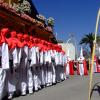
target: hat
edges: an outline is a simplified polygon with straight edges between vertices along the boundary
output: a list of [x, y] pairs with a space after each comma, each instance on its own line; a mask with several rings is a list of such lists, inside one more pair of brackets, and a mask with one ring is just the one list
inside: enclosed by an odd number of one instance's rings
[[16, 37], [17, 36], [16, 31], [12, 31], [11, 33], [11, 37]]

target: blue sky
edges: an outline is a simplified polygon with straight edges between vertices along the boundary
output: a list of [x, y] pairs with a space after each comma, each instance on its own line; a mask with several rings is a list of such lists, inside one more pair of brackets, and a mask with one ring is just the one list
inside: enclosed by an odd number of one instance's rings
[[78, 42], [79, 42], [83, 35], [86, 34], [91, 33], [89, 32], [94, 32], [95, 28], [96, 18], [98, 10], [100, 6], [100, 0], [33, 0], [34, 3], [39, 13], [43, 15], [47, 18], [51, 16], [55, 19], [55, 26], [54, 28], [56, 33], [57, 31], [57, 38], [60, 39], [64, 40], [65, 42], [68, 39], [69, 33], [73, 33], [77, 41]]

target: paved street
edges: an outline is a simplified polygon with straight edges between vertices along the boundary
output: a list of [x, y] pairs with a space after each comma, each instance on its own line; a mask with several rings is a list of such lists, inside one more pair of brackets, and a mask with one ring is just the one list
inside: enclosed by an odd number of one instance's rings
[[[80, 76], [74, 75], [76, 76], [72, 76], [68, 79], [63, 82], [57, 84], [57, 85], [45, 88], [39, 91], [34, 93], [35, 94], [29, 95], [29, 94], [26, 96], [22, 96], [12, 99], [15, 100], [88, 100], [88, 96], [89, 82], [89, 77], [87, 76]], [[100, 80], [100, 74], [96, 74], [98, 73], [94, 74], [93, 79], [93, 84], [94, 88], [92, 94], [91, 100], [100, 100], [100, 82], [99, 84]]]

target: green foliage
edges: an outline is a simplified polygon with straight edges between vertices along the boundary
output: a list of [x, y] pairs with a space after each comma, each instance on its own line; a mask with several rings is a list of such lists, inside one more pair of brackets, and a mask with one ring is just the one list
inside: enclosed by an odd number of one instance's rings
[[[95, 38], [95, 35], [92, 33], [90, 33], [86, 35], [81, 39], [80, 44], [84, 44], [87, 45], [88, 44], [90, 48], [92, 54], [93, 42]], [[98, 44], [100, 41], [100, 36], [98, 34], [97, 39], [96, 43], [97, 42]]]
[[94, 34], [92, 33], [90, 33], [86, 35], [81, 39], [80, 44], [89, 44], [93, 43], [94, 39]]
[[[94, 39], [95, 39], [95, 35], [92, 33], [90, 33], [86, 35], [81, 39], [80, 44], [89, 44], [93, 43]], [[100, 42], [100, 36], [98, 34], [97, 39], [97, 43]]]

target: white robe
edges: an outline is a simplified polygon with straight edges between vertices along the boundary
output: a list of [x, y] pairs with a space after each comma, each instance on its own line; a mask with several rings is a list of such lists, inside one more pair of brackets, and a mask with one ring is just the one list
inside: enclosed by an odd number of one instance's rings
[[83, 62], [84, 58], [79, 59], [81, 58], [78, 59], [79, 63], [79, 72], [81, 76], [84, 75], [84, 67]]
[[13, 67], [16, 68], [18, 67], [18, 63], [19, 63], [18, 59], [18, 55], [17, 48], [16, 48], [12, 51], [13, 59]]
[[36, 48], [34, 47], [32, 47], [30, 51], [30, 57], [31, 61], [30, 66], [36, 65], [36, 61], [37, 63], [36, 58]]
[[70, 70], [69, 61], [67, 57], [67, 61], [66, 70], [66, 75], [69, 75], [70, 74]]
[[[8, 45], [5, 43], [3, 43], [1, 47], [0, 45], [0, 52], [1, 60], [1, 64], [0, 68], [1, 66], [0, 71], [0, 100], [2, 100], [2, 98], [6, 95], [7, 91], [6, 87], [5, 86], [6, 74], [6, 70], [4, 69], [9, 69], [9, 58]], [[2, 63], [2, 61], [3, 61], [3, 62]]]
[[97, 66], [96, 61], [94, 61], [93, 68], [93, 73], [96, 72], [97, 72]]
[[6, 94], [8, 92], [4, 90], [6, 90], [5, 87], [6, 89], [5, 85], [6, 73], [6, 71], [2, 68], [0, 68], [0, 100], [2, 100], [2, 99]]
[[44, 64], [44, 54], [42, 50], [40, 53], [40, 63], [41, 71], [40, 69], [41, 81], [41, 85], [45, 85], [45, 73], [43, 72], [45, 72], [43, 67], [46, 67], [42, 64]]
[[52, 73], [51, 60], [51, 55], [49, 50], [47, 53], [47, 60], [49, 63], [47, 67], [47, 81], [48, 79], [47, 83], [51, 85], [52, 83]]
[[22, 55], [21, 66], [20, 64], [21, 70], [20, 69], [21, 76], [20, 74], [21, 82], [21, 91], [22, 93], [26, 93], [27, 85], [27, 73], [28, 61], [28, 57], [29, 51], [28, 46], [24, 46], [23, 48]]
[[9, 69], [9, 53], [8, 44], [4, 43], [2, 45], [2, 51], [1, 49], [2, 55], [1, 61], [2, 65], [2, 68], [5, 69]]
[[[9, 70], [7, 70], [8, 82], [8, 93], [14, 93], [15, 90], [16, 92], [16, 84], [18, 80], [16, 78], [16, 74], [15, 69], [18, 68], [18, 59], [17, 48], [15, 48], [9, 52], [9, 57], [10, 55], [9, 59], [12, 60], [13, 60], [13, 66], [9, 66], [13, 68]], [[13, 70], [13, 72], [10, 71]]]
[[34, 50], [33, 52], [34, 48], [35, 47], [33, 47], [29, 49], [29, 55], [28, 60], [32, 61], [29, 63], [28, 61], [29, 65], [28, 64], [29, 67], [27, 69], [27, 74], [28, 86], [29, 94], [32, 90], [33, 92], [33, 73], [31, 67], [33, 67], [34, 63], [33, 65], [34, 57], [33, 59], [34, 55], [33, 57]]
[[52, 60], [53, 58], [54, 62], [52, 62], [52, 67], [51, 65], [52, 69], [52, 82], [55, 83], [56, 83], [56, 75], [55, 64], [55, 55], [53, 51], [51, 49], [51, 58]]

